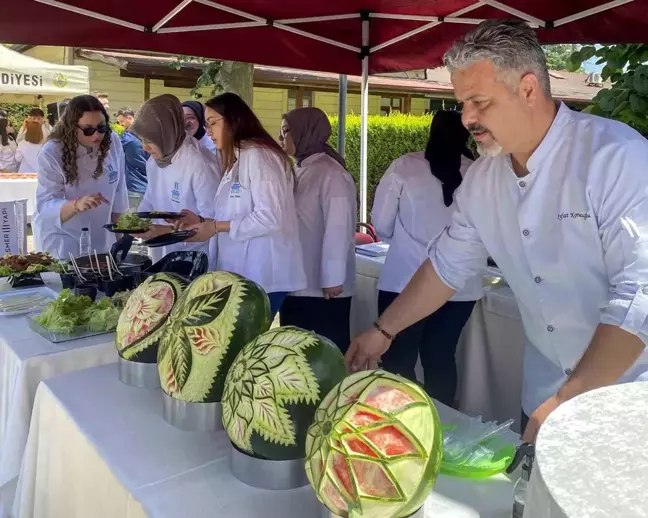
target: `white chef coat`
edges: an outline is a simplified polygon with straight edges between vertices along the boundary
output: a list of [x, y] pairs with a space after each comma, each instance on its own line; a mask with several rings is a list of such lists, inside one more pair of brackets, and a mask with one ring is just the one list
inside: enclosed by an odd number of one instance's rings
[[16, 159], [20, 164], [18, 172], [23, 173], [28, 172], [33, 173], [38, 171], [38, 154], [42, 148], [42, 144], [34, 144], [23, 140], [18, 145], [16, 153]]
[[[451, 222], [456, 203], [446, 208], [441, 183], [431, 172], [423, 151], [403, 155], [392, 163], [377, 187], [371, 217], [372, 225], [382, 240], [391, 244], [380, 277], [378, 285], [379, 290], [400, 293], [427, 257], [427, 245]], [[481, 276], [478, 275], [466, 283], [465, 287], [454, 295], [451, 300], [456, 301], [472, 301], [480, 299], [483, 293]], [[463, 175], [473, 162], [462, 155], [460, 171]]]
[[279, 154], [263, 147], [249, 146], [237, 152], [237, 160], [234, 166], [226, 172], [219, 186], [215, 202], [216, 221], [231, 221], [230, 233], [218, 233], [218, 269], [237, 273], [256, 282], [264, 288], [267, 293], [300, 291], [305, 288], [306, 284], [293, 191], [292, 171], [287, 172]]
[[[115, 241], [115, 236], [102, 227], [111, 222], [111, 213], [124, 213], [128, 208], [128, 200], [125, 182], [125, 157], [119, 137], [116, 133], [112, 133], [109, 151], [103, 163], [103, 173], [96, 180], [93, 176], [98, 160], [98, 150], [90, 150], [83, 146], [78, 146], [77, 155], [78, 183], [70, 185], [65, 183], [61, 152], [61, 145], [59, 141], [48, 141], [42, 148], [38, 158], [38, 184], [36, 194], [36, 204], [32, 220], [32, 225], [36, 250], [50, 253], [65, 260], [70, 252], [75, 256], [79, 256], [79, 240], [82, 228], [89, 227], [91, 238], [91, 247], [99, 253], [109, 252], [111, 246]], [[75, 215], [65, 223], [61, 222], [60, 213], [61, 207], [68, 201], [84, 196], [100, 193], [111, 203], [101, 205], [94, 209]]]
[[17, 172], [19, 166], [19, 162], [16, 157], [17, 145], [13, 140], [9, 139], [8, 144], [4, 146], [0, 143], [0, 172], [4, 171], [13, 172]]
[[[430, 258], [441, 279], [450, 287], [461, 288], [467, 278], [477, 273], [489, 253], [500, 267], [518, 302], [527, 338], [524, 364], [523, 409], [528, 414], [557, 392], [586, 350], [599, 323], [618, 326], [648, 342], [648, 162], [648, 141], [624, 124], [572, 111], [561, 102], [557, 116], [544, 139], [527, 163], [529, 174], [521, 179], [515, 175], [509, 155], [479, 159], [468, 172], [456, 197], [457, 208], [451, 225], [430, 248]], [[648, 380], [648, 353], [644, 352], [621, 381]]]
[[349, 297], [353, 295], [355, 283], [355, 234], [357, 214], [357, 202], [355, 182], [350, 174], [333, 158], [325, 153], [319, 153], [306, 158], [299, 167], [295, 167], [295, 202], [299, 226], [299, 234], [307, 283], [307, 289], [292, 294], [298, 296], [323, 297], [323, 288], [343, 286], [344, 291], [341, 297]]
[[[214, 216], [213, 202], [220, 178], [216, 175], [213, 164], [205, 157], [196, 140], [188, 136], [172, 158], [171, 164], [164, 168], [160, 168], [151, 156], [146, 164], [148, 184], [144, 195], [137, 211], [160, 211], [177, 212], [186, 209], [206, 218], [210, 218]], [[216, 239], [206, 243], [188, 243], [184, 242], [168, 246], [148, 249], [152, 259], [155, 263], [173, 251], [185, 251], [198, 250], [207, 253], [211, 266], [215, 265]], [[161, 224], [168, 224], [163, 221], [157, 221]]]

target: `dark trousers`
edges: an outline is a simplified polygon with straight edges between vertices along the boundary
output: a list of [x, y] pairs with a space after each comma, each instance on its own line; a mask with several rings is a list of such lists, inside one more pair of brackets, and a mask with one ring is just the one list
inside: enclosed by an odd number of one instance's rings
[[[398, 374], [416, 382], [415, 368], [419, 353], [424, 372], [424, 388], [431, 397], [449, 406], [453, 406], [457, 385], [457, 370], [455, 358], [456, 347], [462, 330], [471, 315], [475, 301], [459, 302], [449, 301], [436, 312], [399, 333], [391, 347], [382, 357], [382, 365], [385, 370]], [[379, 312], [381, 315], [399, 294], [380, 290], [378, 304]]]
[[336, 344], [344, 354], [350, 345], [350, 319], [351, 297], [328, 299], [316, 297], [304, 297], [288, 296], [283, 303], [280, 314], [280, 322], [281, 326], [293, 325], [316, 333], [327, 338]]

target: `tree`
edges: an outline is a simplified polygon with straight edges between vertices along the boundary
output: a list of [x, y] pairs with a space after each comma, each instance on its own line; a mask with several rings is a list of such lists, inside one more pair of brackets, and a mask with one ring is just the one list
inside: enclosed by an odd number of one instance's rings
[[210, 92], [212, 96], [223, 91], [236, 93], [251, 107], [253, 102], [253, 83], [254, 65], [240, 62], [206, 60], [202, 58], [183, 56], [178, 56], [175, 62], [169, 65], [174, 69], [179, 70], [188, 65], [194, 66], [198, 63], [202, 65], [201, 74], [197, 80], [196, 85], [189, 93], [197, 99], [203, 98], [202, 89], [211, 88]]
[[[558, 44], [554, 45], [545, 45], [543, 48], [547, 61], [547, 65], [550, 70], [569, 70], [570, 60], [570, 56], [579, 49], [579, 45], [567, 44]], [[584, 68], [580, 67], [574, 71], [584, 72]]]
[[584, 111], [621, 121], [629, 125], [644, 135], [648, 137], [648, 63], [648, 44], [642, 44], [604, 46], [597, 49], [592, 46], [585, 46], [570, 56], [570, 68], [574, 69], [580, 66], [585, 61], [594, 57], [598, 58], [597, 65], [604, 64], [601, 74], [603, 81], [611, 81], [612, 87], [601, 90], [593, 99], [593, 104], [587, 107]]

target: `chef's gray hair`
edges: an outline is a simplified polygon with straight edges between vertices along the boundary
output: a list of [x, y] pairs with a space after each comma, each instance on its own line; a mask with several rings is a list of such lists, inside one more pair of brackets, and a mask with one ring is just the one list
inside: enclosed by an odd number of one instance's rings
[[444, 63], [452, 74], [454, 71], [464, 69], [481, 60], [488, 60], [492, 62], [498, 71], [502, 72], [504, 81], [511, 82], [512, 73], [517, 80], [524, 74], [531, 73], [535, 75], [544, 94], [550, 98], [551, 94], [550, 80], [544, 52], [537, 39], [535, 32], [526, 22], [519, 20], [488, 20], [481, 23], [473, 30], [467, 33], [463, 39], [456, 41], [444, 56]]

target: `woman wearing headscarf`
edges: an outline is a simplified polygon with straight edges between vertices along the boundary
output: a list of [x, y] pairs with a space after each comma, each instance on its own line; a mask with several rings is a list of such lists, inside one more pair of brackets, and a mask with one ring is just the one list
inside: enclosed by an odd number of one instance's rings
[[205, 109], [202, 103], [195, 101], [187, 101], [182, 104], [185, 120], [187, 130], [191, 136], [197, 140], [201, 148], [206, 149], [216, 155], [217, 148], [209, 136], [206, 131]]
[[[206, 217], [204, 213], [186, 212], [181, 225], [197, 230], [196, 240], [205, 240], [217, 235], [218, 243], [217, 269], [237, 273], [258, 283], [268, 294], [273, 316], [279, 311], [287, 295], [291, 292], [304, 289], [306, 285], [293, 192], [293, 176], [289, 157], [267, 132], [248, 105], [236, 94], [224, 93], [206, 102], [207, 131], [221, 153], [224, 175], [212, 204], [215, 215]], [[198, 215], [206, 220], [201, 222]]]
[[355, 281], [355, 234], [357, 207], [355, 182], [345, 167], [344, 159], [327, 144], [331, 132], [331, 126], [325, 113], [317, 108], [300, 108], [285, 114], [281, 126], [280, 142], [284, 150], [295, 159], [295, 201], [299, 225], [299, 233], [307, 282], [306, 289], [291, 294], [285, 301], [280, 315], [281, 325], [293, 325], [313, 331], [332, 340], [345, 353], [350, 341], [350, 310]]
[[[383, 312], [399, 294], [425, 259], [428, 244], [450, 224], [455, 207], [454, 194], [474, 157], [466, 145], [470, 135], [461, 122], [461, 113], [454, 111], [439, 111], [433, 117], [429, 139], [425, 152], [411, 153], [394, 161], [378, 185], [372, 212], [372, 224], [381, 238], [391, 245], [379, 280], [379, 313]], [[455, 351], [462, 329], [470, 316], [475, 303], [482, 295], [481, 278], [475, 278], [440, 309], [428, 317], [398, 334], [391, 348], [382, 358], [383, 367], [387, 370], [415, 380], [415, 367], [419, 354], [424, 371], [425, 388], [430, 396], [450, 406], [454, 404], [457, 381]]]
[[[150, 156], [146, 165], [148, 183], [138, 211], [157, 211], [180, 212], [183, 208], [208, 216], [213, 215], [213, 202], [220, 179], [215, 174], [196, 141], [187, 133], [182, 105], [174, 95], [165, 94], [149, 100], [141, 107], [130, 130], [141, 139], [143, 148]], [[211, 264], [215, 264], [215, 248], [210, 248], [209, 243], [181, 243], [174, 245], [151, 249], [152, 260], [157, 261], [172, 251], [200, 250], [208, 254]], [[143, 238], [147, 239], [173, 231], [173, 227], [165, 224], [156, 224]]]
[[122, 213], [129, 208], [125, 180], [125, 163], [123, 150], [119, 138], [110, 128], [108, 114], [100, 101], [91, 95], [82, 95], [71, 100], [37, 157], [38, 181], [35, 208], [32, 221], [36, 251], [46, 252], [65, 260], [69, 253], [79, 256], [79, 239], [84, 228], [90, 230], [91, 248], [99, 253], [108, 252], [115, 241], [115, 236], [104, 229], [104, 225], [116, 221]]

